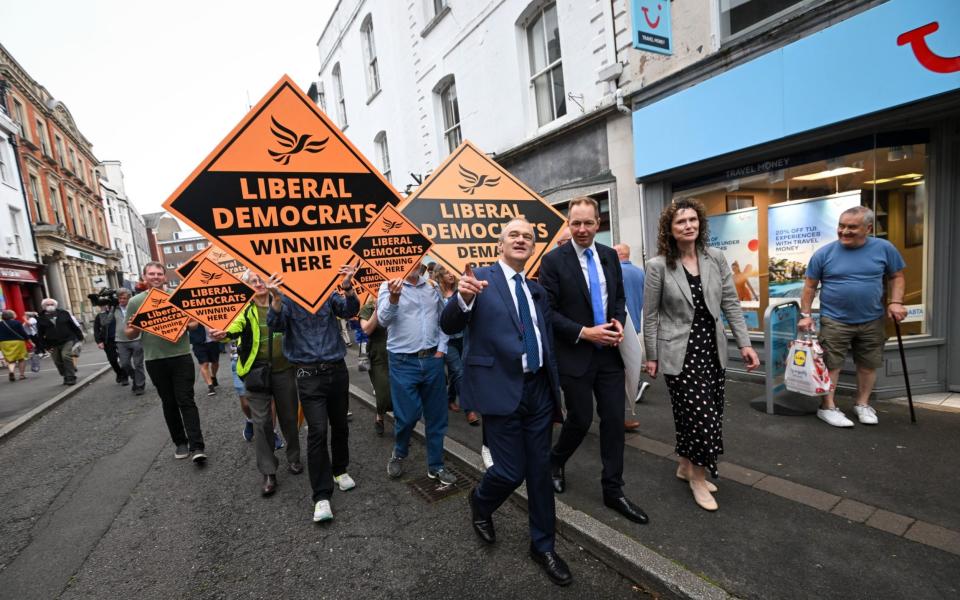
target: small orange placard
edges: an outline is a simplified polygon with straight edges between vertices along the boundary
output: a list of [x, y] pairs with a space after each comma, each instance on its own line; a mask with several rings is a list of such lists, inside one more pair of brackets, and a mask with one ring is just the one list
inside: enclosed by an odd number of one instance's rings
[[417, 268], [430, 247], [430, 240], [425, 236], [406, 218], [392, 206], [388, 205], [375, 218], [353, 246], [353, 251], [364, 263], [387, 279], [405, 278], [410, 272]]
[[137, 312], [130, 320], [130, 325], [143, 331], [164, 339], [170, 342], [177, 342], [182, 336], [190, 317], [178, 308], [169, 302], [169, 295], [161, 290], [155, 288], [151, 288]]
[[208, 258], [203, 258], [169, 298], [169, 302], [207, 327], [221, 330], [225, 329], [244, 308], [254, 294], [254, 290]]
[[279, 273], [283, 278], [283, 288], [292, 300], [314, 313], [332, 293], [340, 279], [338, 268], [353, 260], [352, 245], [385, 205], [398, 205], [401, 199], [391, 185], [297, 86], [285, 75], [171, 196], [163, 206], [242, 263], [262, 274]]
[[432, 241], [431, 255], [457, 274], [462, 274], [467, 265], [489, 265], [498, 259], [498, 244], [501, 226], [516, 217], [524, 217], [533, 225], [536, 238], [533, 255], [526, 267], [528, 272], [535, 272], [542, 258], [565, 223], [565, 217], [534, 192], [469, 142], [465, 141], [430, 176], [401, 207], [401, 212]]

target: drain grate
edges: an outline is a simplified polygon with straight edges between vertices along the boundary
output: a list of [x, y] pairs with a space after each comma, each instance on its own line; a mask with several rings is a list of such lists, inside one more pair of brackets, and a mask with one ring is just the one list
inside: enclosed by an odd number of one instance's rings
[[457, 480], [453, 485], [443, 486], [437, 481], [426, 476], [406, 482], [408, 485], [418, 496], [429, 504], [432, 504], [444, 499], [458, 494], [464, 491], [469, 491], [478, 481], [476, 478], [452, 466], [445, 465], [445, 468], [456, 476]]

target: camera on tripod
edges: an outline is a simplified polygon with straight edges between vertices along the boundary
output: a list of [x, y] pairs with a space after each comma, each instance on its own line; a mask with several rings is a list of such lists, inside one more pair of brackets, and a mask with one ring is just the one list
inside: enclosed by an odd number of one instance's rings
[[107, 306], [116, 307], [119, 303], [117, 294], [117, 290], [104, 287], [97, 293], [88, 294], [88, 297], [93, 305], [100, 307]]

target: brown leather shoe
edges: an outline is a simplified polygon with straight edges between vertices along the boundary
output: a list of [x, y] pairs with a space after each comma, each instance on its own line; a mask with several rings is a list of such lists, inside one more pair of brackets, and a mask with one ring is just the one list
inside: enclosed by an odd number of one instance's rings
[[466, 416], [468, 424], [472, 426], [476, 426], [480, 424], [480, 418], [479, 414], [474, 411], [467, 411]]
[[637, 430], [640, 426], [640, 422], [637, 420], [625, 420], [624, 427], [625, 431], [633, 431]]
[[269, 475], [264, 475], [262, 491], [262, 495], [266, 497], [271, 495], [275, 492], [277, 483], [276, 475]]

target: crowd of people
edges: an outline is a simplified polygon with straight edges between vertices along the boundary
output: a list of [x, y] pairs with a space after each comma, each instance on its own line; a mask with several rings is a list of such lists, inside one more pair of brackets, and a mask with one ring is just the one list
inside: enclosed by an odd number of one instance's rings
[[[402, 279], [387, 281], [361, 306], [353, 280], [355, 266], [340, 267], [340, 287], [313, 313], [284, 295], [280, 275], [264, 279], [250, 270], [241, 277], [255, 292], [252, 300], [225, 330], [206, 329], [192, 320], [179, 340], [171, 342], [130, 325], [150, 289], [165, 287], [165, 269], [161, 263], [148, 263], [141, 274], [149, 289], [136, 295], [121, 288], [116, 306], [104, 307], [93, 328], [97, 345], [107, 353], [119, 383], [142, 395], [147, 374], [157, 390], [176, 457], [203, 464], [207, 457], [194, 391], [196, 359], [209, 395], [217, 394], [217, 376], [222, 344], [232, 347], [231, 370], [244, 417], [243, 438], [254, 446], [262, 496], [271, 496], [279, 484], [277, 450], [285, 446], [286, 470], [293, 476], [308, 471], [315, 523], [333, 520], [333, 491], [349, 492], [358, 485], [350, 474], [349, 374], [345, 360], [348, 343], [341, 322], [356, 319], [376, 400], [373, 431], [383, 437], [388, 413], [392, 413], [394, 443], [384, 462], [387, 478], [396, 480], [414, 468], [407, 464], [413, 427], [422, 419], [425, 423], [426, 475], [442, 487], [456, 483], [458, 476], [445, 466], [444, 443], [450, 413], [463, 413], [468, 424], [482, 426], [483, 479], [468, 495], [471, 526], [483, 543], [496, 543], [493, 514], [519, 485], [527, 483], [531, 556], [555, 584], [568, 585], [573, 577], [555, 547], [555, 496], [585, 482], [567, 481], [566, 470], [598, 414], [601, 465], [599, 489], [603, 504], [631, 522], [648, 524], [648, 514], [624, 493], [624, 434], [640, 425], [624, 419], [626, 401], [638, 400], [650, 382], [628, 389], [621, 346], [627, 334], [643, 342], [646, 377], [665, 377], [676, 429], [677, 478], [688, 485], [697, 507], [715, 512], [728, 355], [725, 320], [747, 371], [759, 366], [741, 310], [734, 277], [723, 253], [710, 247], [705, 207], [696, 200], [677, 200], [660, 215], [656, 255], [642, 269], [631, 262], [629, 246], [608, 247], [595, 240], [600, 227], [599, 205], [590, 197], [571, 199], [566, 226], [557, 246], [543, 256], [536, 280], [525, 270], [536, 245], [534, 226], [521, 216], [501, 226], [497, 262], [456, 275], [440, 265], [423, 266]], [[821, 337], [834, 383], [847, 353], [852, 347], [859, 389], [854, 410], [862, 424], [878, 423], [868, 402], [884, 341], [883, 318], [903, 320], [903, 259], [889, 243], [869, 236], [874, 214], [860, 206], [841, 215], [837, 240], [816, 253], [807, 272], [800, 329], [813, 329], [810, 308], [816, 288], [821, 287]], [[76, 383], [74, 359], [84, 336], [74, 317], [47, 298], [41, 313], [22, 322], [5, 310], [0, 323], [0, 345], [12, 382], [24, 378], [28, 344], [51, 355], [67, 386]], [[854, 425], [836, 406], [833, 390], [823, 399], [819, 418], [836, 427]], [[307, 425], [305, 470], [299, 436], [301, 420]], [[891, 301], [883, 305], [883, 277], [892, 281]]]

